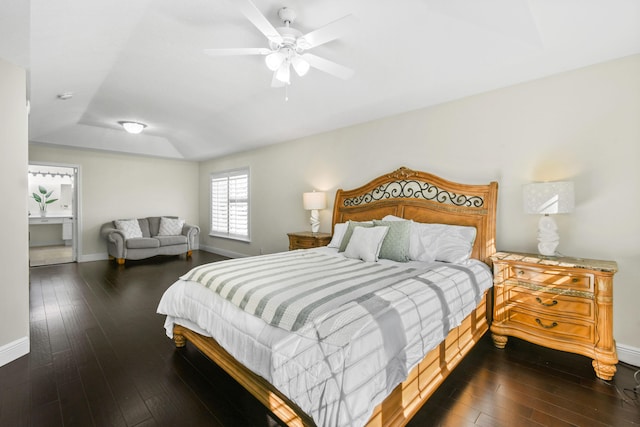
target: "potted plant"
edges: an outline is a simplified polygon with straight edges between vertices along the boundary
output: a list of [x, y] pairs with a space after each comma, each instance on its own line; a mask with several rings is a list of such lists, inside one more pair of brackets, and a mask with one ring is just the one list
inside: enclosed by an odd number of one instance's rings
[[53, 194], [54, 190], [49, 191], [43, 186], [39, 185], [38, 190], [40, 194], [32, 193], [32, 198], [39, 204], [40, 212], [40, 216], [46, 216], [46, 211], [47, 205], [53, 203], [59, 199], [50, 199], [51, 195]]

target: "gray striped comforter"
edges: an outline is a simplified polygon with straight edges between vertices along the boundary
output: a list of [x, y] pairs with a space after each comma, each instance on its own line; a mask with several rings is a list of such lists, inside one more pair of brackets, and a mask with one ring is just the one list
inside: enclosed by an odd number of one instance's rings
[[[266, 378], [314, 419], [318, 426], [363, 426], [371, 415], [373, 409], [407, 376], [409, 371], [477, 306], [484, 293], [492, 284], [492, 276], [487, 266], [476, 260], [463, 266], [440, 263], [366, 263], [322, 250], [300, 250], [284, 253], [225, 261], [194, 268], [175, 285], [187, 294], [177, 302], [170, 302], [171, 287], [161, 303], [158, 311], [168, 315], [165, 325], [169, 332], [174, 318], [190, 319], [204, 330], [215, 330], [219, 324], [210, 327], [197, 319], [219, 318], [202, 312], [202, 296], [196, 298], [203, 286], [236, 307], [276, 327], [290, 332], [278, 335], [284, 337], [270, 343], [270, 358], [267, 372], [251, 366], [251, 349], [230, 350], [237, 359]], [[240, 328], [244, 321], [229, 318], [232, 329]]]
[[257, 257], [232, 260], [221, 263], [214, 263], [197, 267], [180, 278], [195, 281], [215, 292], [246, 312], [259, 317], [269, 324], [290, 331], [296, 331], [308, 322], [341, 306], [352, 301], [364, 304], [374, 296], [375, 292], [403, 281], [416, 275], [418, 268], [403, 268], [399, 265], [385, 265], [377, 263], [367, 263], [342, 257], [335, 257], [312, 251], [301, 250]]

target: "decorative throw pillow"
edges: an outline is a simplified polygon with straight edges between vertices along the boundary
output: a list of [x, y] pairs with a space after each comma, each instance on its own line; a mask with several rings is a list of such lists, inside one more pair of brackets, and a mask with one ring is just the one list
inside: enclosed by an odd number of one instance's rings
[[348, 223], [337, 223], [334, 227], [333, 235], [331, 240], [327, 247], [334, 248], [339, 248], [343, 238], [348, 226]]
[[356, 227], [373, 227], [373, 221], [360, 222], [348, 220], [348, 226], [343, 237], [339, 247], [339, 252], [344, 252], [348, 244], [350, 239], [353, 232]]
[[384, 239], [390, 227], [379, 226], [375, 227], [365, 227], [359, 226], [354, 228], [354, 229], [349, 242], [344, 252], [346, 258], [360, 259], [366, 262], [376, 262]]
[[409, 252], [409, 259], [414, 261], [431, 262], [435, 261], [435, 247], [430, 251], [430, 246], [433, 240], [427, 235], [426, 237], [421, 235], [421, 231], [420, 226], [425, 224], [416, 223], [412, 220], [407, 220], [403, 218], [392, 215], [388, 215], [383, 218], [383, 221], [387, 221], [406, 222], [410, 223]]
[[124, 220], [116, 220], [115, 223], [116, 229], [120, 230], [124, 235], [126, 239], [135, 238], [139, 238], [143, 237], [142, 232], [137, 219], [128, 219]]
[[374, 226], [385, 226], [389, 228], [380, 250], [379, 257], [399, 262], [405, 262], [409, 261], [410, 228], [412, 221], [387, 221], [373, 220]]
[[181, 235], [183, 226], [185, 222], [183, 219], [162, 217], [161, 216], [159, 229], [158, 236], [170, 236]]

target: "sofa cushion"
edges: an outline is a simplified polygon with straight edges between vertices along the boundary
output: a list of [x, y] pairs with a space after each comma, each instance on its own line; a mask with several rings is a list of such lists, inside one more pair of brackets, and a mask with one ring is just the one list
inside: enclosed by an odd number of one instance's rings
[[159, 229], [158, 236], [172, 236], [181, 235], [182, 233], [183, 226], [185, 222], [183, 219], [175, 218], [161, 217]]
[[124, 235], [125, 239], [136, 238], [141, 238], [143, 235], [139, 225], [139, 222], [135, 219], [124, 219], [122, 220], [117, 220], [114, 222], [117, 229], [121, 231]]
[[158, 234], [160, 222], [160, 217], [148, 217], [147, 219], [149, 223], [150, 235], [151, 237], [155, 237]]
[[138, 221], [140, 228], [142, 232], [142, 237], [151, 237], [150, 231], [149, 222], [147, 218], [139, 218]]
[[187, 237], [183, 235], [176, 235], [174, 236], [156, 236], [155, 239], [159, 241], [159, 245], [162, 246], [178, 245], [183, 244], [187, 245]]
[[140, 238], [130, 238], [126, 240], [125, 244], [128, 249], [139, 249], [156, 248], [160, 247], [160, 243], [158, 239], [152, 238], [147, 238], [144, 237]]

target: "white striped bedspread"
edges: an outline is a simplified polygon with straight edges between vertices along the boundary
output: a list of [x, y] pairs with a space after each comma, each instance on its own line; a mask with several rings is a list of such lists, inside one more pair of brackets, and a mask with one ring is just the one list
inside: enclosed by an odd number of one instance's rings
[[[480, 261], [471, 260], [462, 265], [439, 263], [404, 263], [386, 262], [370, 263], [346, 258], [334, 250], [320, 248], [224, 261], [194, 268], [166, 291], [157, 312], [168, 316], [164, 327], [171, 338], [173, 323], [181, 323], [215, 339], [243, 364], [266, 379], [314, 419], [318, 426], [363, 426], [370, 417], [374, 408], [407, 376], [408, 372], [476, 307], [492, 283], [492, 276], [488, 267]], [[236, 333], [255, 333], [256, 337], [232, 338]], [[220, 307], [224, 314], [215, 314], [211, 305]], [[223, 319], [229, 324], [225, 327], [218, 325]]]

